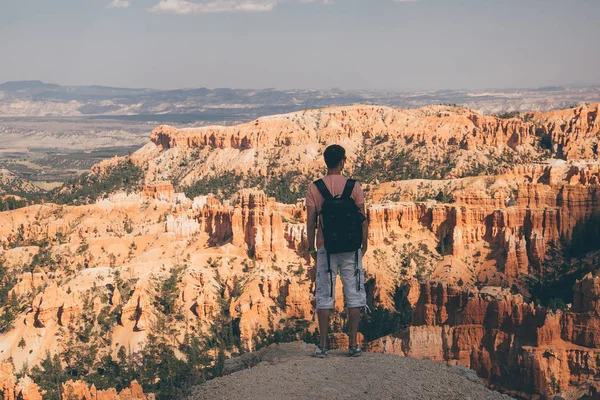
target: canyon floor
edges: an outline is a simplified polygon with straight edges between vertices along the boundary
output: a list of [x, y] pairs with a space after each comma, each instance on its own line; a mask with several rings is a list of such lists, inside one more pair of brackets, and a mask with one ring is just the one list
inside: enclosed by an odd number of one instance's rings
[[197, 400], [211, 398], [234, 399], [320, 399], [325, 398], [333, 400], [352, 399], [372, 399], [483, 400], [507, 400], [511, 397], [487, 389], [472, 370], [462, 367], [456, 367], [430, 361], [383, 354], [365, 353], [359, 358], [349, 358], [344, 350], [330, 351], [328, 359], [316, 359], [311, 356], [314, 346], [300, 342], [271, 345], [258, 365], [208, 382], [194, 389], [188, 400]]

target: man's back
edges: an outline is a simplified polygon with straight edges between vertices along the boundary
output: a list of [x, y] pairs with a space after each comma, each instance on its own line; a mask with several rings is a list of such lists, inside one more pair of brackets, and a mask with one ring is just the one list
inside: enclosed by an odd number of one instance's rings
[[[322, 178], [332, 196], [342, 195], [348, 178], [340, 174], [336, 174], [334, 175], [327, 175]], [[324, 201], [323, 197], [314, 183], [312, 183], [309, 187], [306, 199], [306, 207], [315, 207], [318, 213], [320, 212]], [[359, 183], [357, 182], [354, 187], [351, 197], [354, 201], [359, 209], [362, 209], [365, 201], [363, 191]], [[317, 248], [324, 246], [324, 240], [320, 225], [320, 223], [317, 228]]]

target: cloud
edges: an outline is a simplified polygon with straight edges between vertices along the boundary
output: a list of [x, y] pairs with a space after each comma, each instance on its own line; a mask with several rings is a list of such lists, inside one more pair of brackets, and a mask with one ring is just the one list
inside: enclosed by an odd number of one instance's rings
[[[208, 13], [243, 12], [255, 13], [272, 11], [278, 4], [293, 1], [303, 4], [319, 4], [328, 5], [333, 4], [336, 0], [160, 0], [160, 2], [149, 9], [150, 12], [160, 14], [173, 14], [178, 15]], [[419, 0], [391, 0], [395, 2], [413, 2]], [[128, 3], [128, 1], [114, 0], [113, 3], [117, 3], [124, 2]]]
[[163, 0], [149, 10], [154, 13], [183, 14], [210, 13], [235, 12], [264, 12], [271, 11], [277, 4], [280, 0], [213, 0], [198, 2], [194, 2], [186, 0]]
[[130, 1], [126, 0], [114, 0], [106, 7], [111, 8], [127, 8], [131, 6]]
[[326, 4], [333, 4], [334, 2], [334, 0], [299, 0], [300, 3], [305, 4], [315, 3]]

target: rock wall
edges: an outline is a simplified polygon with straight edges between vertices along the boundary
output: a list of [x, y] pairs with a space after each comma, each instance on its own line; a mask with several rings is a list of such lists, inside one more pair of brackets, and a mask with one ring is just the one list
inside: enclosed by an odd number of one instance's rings
[[251, 257], [255, 257], [259, 260], [264, 260], [277, 253], [289, 249], [298, 250], [304, 239], [302, 235], [302, 221], [283, 222], [285, 210], [287, 215], [295, 213], [284, 208], [296, 209], [302, 213], [301, 205], [288, 207], [277, 204], [274, 198], [268, 198], [262, 191], [250, 190], [245, 190], [240, 192], [238, 203], [234, 206], [227, 206], [215, 201], [196, 206], [198, 210], [197, 219], [200, 224], [200, 229], [208, 233], [212, 245], [219, 245], [229, 241], [236, 247], [245, 249]]
[[537, 183], [520, 185], [516, 195], [516, 205], [507, 207], [503, 200], [494, 199], [483, 193], [460, 193], [454, 204], [446, 205], [431, 203], [403, 203], [368, 207], [370, 244], [381, 247], [389, 237], [412, 229], [425, 228], [434, 234], [439, 242], [442, 252], [448, 252], [457, 257], [464, 255], [468, 247], [485, 242], [501, 252], [494, 255], [499, 269], [504, 272], [510, 282], [518, 281], [521, 276], [542, 269], [549, 242], [557, 242], [561, 237], [570, 242], [574, 240], [598, 240], [597, 231], [591, 225], [600, 218], [600, 188], [595, 185], [546, 185]]
[[154, 399], [154, 395], [146, 396], [143, 391], [142, 388], [136, 380], [132, 381], [129, 388], [125, 388], [119, 392], [113, 388], [106, 390], [97, 390], [93, 383], [90, 388], [85, 382], [71, 380], [62, 384], [62, 391], [64, 398], [72, 400], [147, 400]]
[[561, 158], [570, 159], [589, 159], [598, 157], [598, 136], [600, 132], [600, 127], [599, 104], [593, 104], [591, 105], [582, 105], [571, 109], [555, 111], [554, 112], [534, 114], [534, 118], [539, 135], [546, 135], [550, 138], [553, 149]]
[[174, 186], [169, 182], [156, 182], [142, 186], [142, 194], [143, 196], [165, 201], [169, 201], [173, 199], [175, 195]]
[[600, 372], [600, 315], [598, 307], [600, 303], [600, 279], [590, 274], [576, 283], [573, 307], [567, 311], [554, 313], [524, 301], [522, 297], [503, 291], [493, 296], [476, 290], [466, 290], [439, 282], [422, 283], [420, 296], [413, 313], [413, 326], [395, 335], [379, 339], [370, 345], [374, 351], [415, 357], [454, 362], [473, 369], [491, 385], [515, 391], [525, 396], [540, 395], [545, 398], [580, 385]]
[[3, 400], [42, 400], [42, 392], [37, 384], [34, 383], [29, 376], [25, 375], [17, 381], [13, 368], [12, 363], [0, 363], [0, 392]]
[[168, 126], [161, 126], [152, 131], [151, 141], [164, 149], [175, 148], [202, 148], [206, 147], [219, 148], [252, 149], [271, 146], [291, 146], [346, 138], [360, 140], [377, 136], [383, 136], [397, 138], [409, 138], [415, 141], [425, 141], [432, 144], [445, 143], [462, 143], [467, 149], [479, 146], [515, 147], [529, 143], [535, 132], [534, 124], [515, 119], [505, 120], [479, 114], [473, 110], [435, 106], [426, 107], [416, 110], [404, 110], [373, 106], [353, 106], [304, 111], [283, 115], [260, 118], [251, 122], [233, 127], [214, 126], [196, 129], [178, 129]]

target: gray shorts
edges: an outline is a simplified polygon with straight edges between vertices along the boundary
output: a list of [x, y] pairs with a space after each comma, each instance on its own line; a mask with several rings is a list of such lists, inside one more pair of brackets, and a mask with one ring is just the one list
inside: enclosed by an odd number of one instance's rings
[[[317, 309], [334, 309], [334, 298], [331, 293], [335, 294], [336, 277], [339, 270], [343, 286], [346, 305], [349, 308], [358, 308], [366, 306], [366, 294], [364, 284], [364, 272], [362, 266], [362, 255], [361, 250], [358, 250], [358, 267], [356, 264], [356, 256], [355, 252], [335, 254], [330, 255], [330, 262], [332, 274], [332, 279], [328, 271], [327, 255], [325, 248], [321, 247], [317, 252], [316, 296], [316, 301]], [[333, 289], [332, 284], [331, 280], [333, 280]]]

